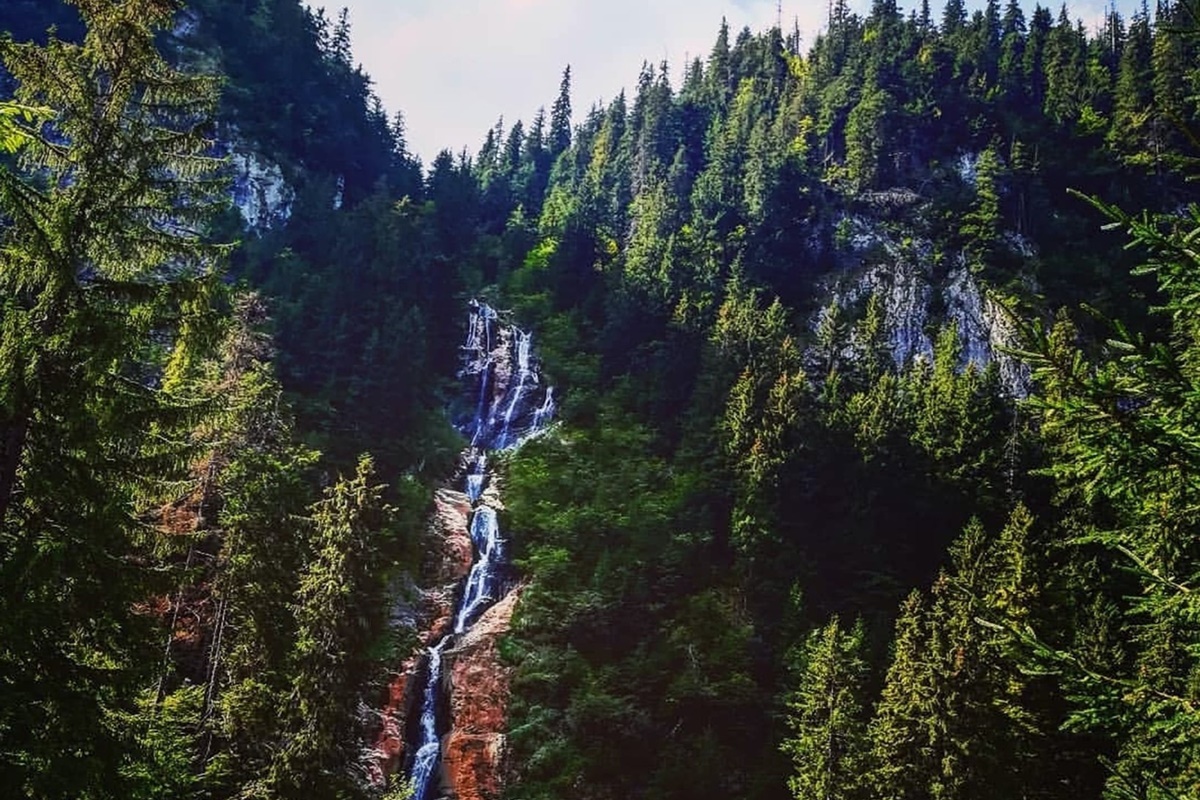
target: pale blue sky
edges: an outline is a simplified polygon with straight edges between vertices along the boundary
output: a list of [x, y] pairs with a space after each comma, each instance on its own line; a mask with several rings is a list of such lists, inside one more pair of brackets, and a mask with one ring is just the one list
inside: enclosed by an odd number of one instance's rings
[[[402, 110], [407, 118], [409, 147], [428, 164], [441, 148], [477, 150], [486, 132], [501, 115], [509, 126], [518, 119], [529, 121], [539, 106], [549, 106], [556, 96], [563, 66], [570, 63], [573, 75], [573, 104], [577, 121], [594, 101], [612, 99], [622, 87], [633, 86], [642, 62], [669, 60], [677, 79], [685, 57], [708, 54], [723, 15], [735, 32], [747, 24], [756, 32], [776, 22], [776, 0], [456, 0], [318, 0], [312, 5], [324, 5], [332, 12], [345, 5], [350, 9], [355, 57], [375, 79], [376, 89], [389, 111]], [[797, 19], [807, 42], [818, 31], [826, 14], [827, 0], [783, 0], [785, 28]], [[1091, 24], [1100, 19], [1107, 0], [1075, 0], [1069, 4], [1073, 15]], [[1117, 7], [1127, 14], [1140, 5], [1140, 0], [1117, 0]], [[851, 6], [863, 14], [869, 9], [870, 0], [852, 0]], [[901, 8], [908, 9], [920, 0], [901, 0]], [[937, 15], [945, 0], [930, 0]], [[983, 0], [967, 0], [972, 9]], [[1057, 14], [1058, 1], [1048, 2]]]

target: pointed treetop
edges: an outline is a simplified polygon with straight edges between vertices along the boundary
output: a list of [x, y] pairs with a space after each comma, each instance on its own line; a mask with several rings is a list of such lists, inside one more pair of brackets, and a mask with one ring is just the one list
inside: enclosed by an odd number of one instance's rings
[[559, 95], [552, 107], [551, 116], [550, 140], [549, 144], [552, 156], [556, 157], [570, 147], [571, 141], [572, 108], [571, 101], [571, 68], [568, 64], [564, 70], [560, 84]]

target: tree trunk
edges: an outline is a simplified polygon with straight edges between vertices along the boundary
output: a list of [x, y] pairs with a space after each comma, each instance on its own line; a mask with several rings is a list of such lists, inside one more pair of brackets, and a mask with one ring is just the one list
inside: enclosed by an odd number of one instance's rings
[[0, 422], [0, 527], [3, 527], [17, 484], [17, 475], [21, 464], [28, 432], [28, 416], [23, 415]]

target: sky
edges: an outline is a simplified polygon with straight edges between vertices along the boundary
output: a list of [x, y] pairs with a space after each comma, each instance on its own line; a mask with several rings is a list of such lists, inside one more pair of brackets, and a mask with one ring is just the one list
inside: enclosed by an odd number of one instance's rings
[[[522, 118], [527, 124], [541, 105], [549, 109], [557, 95], [563, 69], [569, 64], [572, 70], [572, 104], [578, 122], [594, 102], [611, 100], [624, 87], [634, 87], [642, 63], [668, 61], [677, 80], [690, 57], [708, 56], [723, 16], [735, 33], [746, 25], [756, 32], [775, 24], [779, 12], [776, 0], [329, 0], [311, 3], [331, 10], [349, 7], [355, 60], [373, 77], [376, 90], [390, 114], [401, 110], [406, 117], [408, 147], [428, 165], [441, 149], [477, 151], [487, 131], [503, 116], [506, 128]], [[786, 31], [797, 20], [806, 46], [819, 30], [827, 12], [827, 0], [783, 0], [782, 15]], [[1071, 14], [1091, 25], [1100, 19], [1108, 0], [1071, 0]], [[1117, 7], [1128, 16], [1140, 0], [1117, 0]], [[870, 0], [853, 0], [850, 7], [865, 15]], [[945, 2], [931, 0], [936, 16]], [[901, 0], [904, 11], [920, 0]], [[982, 5], [983, 0], [968, 0], [969, 9]], [[1056, 9], [1059, 0], [1041, 0]]]

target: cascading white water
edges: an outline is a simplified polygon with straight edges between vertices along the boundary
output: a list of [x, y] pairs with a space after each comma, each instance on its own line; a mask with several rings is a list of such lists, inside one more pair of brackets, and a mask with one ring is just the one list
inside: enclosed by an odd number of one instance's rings
[[[428, 650], [428, 679], [424, 690], [419, 741], [410, 773], [415, 800], [433, 800], [434, 777], [441, 757], [437, 712], [440, 694], [442, 651], [453, 637], [465, 633], [489, 606], [501, 599], [506, 592], [507, 547], [499, 527], [496, 510], [484, 502], [483, 492], [491, 477], [488, 468], [488, 451], [512, 450], [545, 428], [556, 410], [552, 387], [548, 387], [539, 406], [528, 402], [541, 381], [532, 359], [532, 334], [513, 328], [513, 337], [494, 336], [493, 325], [499, 321], [498, 313], [485, 304], [472, 301], [466, 341], [462, 348], [465, 363], [459, 377], [478, 380], [478, 393], [473, 395], [474, 417], [459, 429], [470, 438], [471, 446], [466, 455], [465, 495], [474, 508], [469, 531], [476, 554], [457, 607], [452, 632]], [[498, 363], [516, 364], [516, 374], [496, 375]], [[496, 412], [503, 407], [504, 411], [498, 420]], [[503, 352], [506, 345], [512, 352]]]
[[479, 439], [487, 430], [489, 426], [484, 417], [488, 412], [487, 395], [491, 388], [492, 366], [492, 324], [497, 318], [496, 312], [487, 305], [472, 301], [471, 306], [472, 311], [469, 319], [467, 340], [463, 347], [466, 364], [462, 375], [475, 374], [480, 375], [477, 406], [474, 420], [471, 426], [472, 436], [471, 443], [474, 448]]
[[547, 422], [551, 419], [555, 410], [555, 404], [553, 398], [553, 387], [547, 387], [543, 404], [533, 411], [532, 428], [535, 432], [543, 428]]
[[504, 415], [504, 424], [497, 443], [497, 448], [502, 449], [508, 445], [512, 420], [516, 409], [524, 394], [526, 385], [532, 376], [530, 368], [530, 353], [532, 341], [532, 335], [519, 329], [515, 329], [518, 372], [518, 379], [515, 389], [510, 392], [511, 398]]
[[435, 646], [428, 649], [428, 666], [429, 674], [424, 691], [420, 723], [421, 727], [421, 744], [416, 754], [412, 770], [412, 781], [415, 792], [413, 796], [414, 800], [427, 800], [432, 776], [439, 760], [440, 750], [440, 741], [437, 734], [437, 715], [438, 689], [440, 678], [442, 649], [450, 639], [444, 639]]
[[476, 503], [481, 497], [486, 481], [486, 455], [480, 455], [473, 459], [469, 472], [466, 477], [466, 495], [472, 504]]
[[495, 510], [486, 506], [482, 506], [474, 512], [471, 528], [471, 536], [479, 554], [470, 571], [454, 626], [454, 633], [462, 633], [478, 611], [488, 604], [496, 600], [502, 587], [497, 567], [504, 562], [503, 542], [501, 538]]

